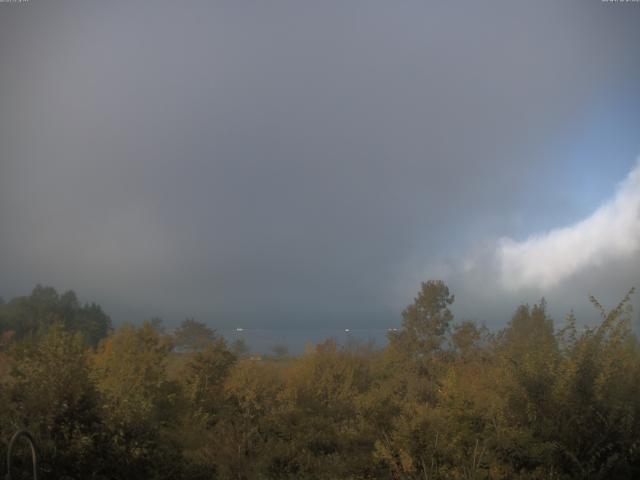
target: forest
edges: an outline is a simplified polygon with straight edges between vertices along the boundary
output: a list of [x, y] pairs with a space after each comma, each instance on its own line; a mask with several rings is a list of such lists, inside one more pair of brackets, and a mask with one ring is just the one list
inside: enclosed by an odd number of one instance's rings
[[[5, 452], [12, 434], [23, 427], [34, 435], [40, 461], [39, 474], [42, 479], [247, 479], [436, 479], [640, 479], [640, 347], [632, 328], [631, 289], [614, 310], [606, 311], [595, 297], [589, 298], [602, 319], [598, 325], [586, 328], [571, 313], [555, 325], [544, 302], [517, 306], [509, 324], [497, 332], [472, 322], [455, 320], [451, 310], [455, 297], [442, 281], [423, 282], [414, 301], [403, 310], [401, 328], [390, 333], [386, 347], [362, 344], [339, 345], [333, 338], [307, 348], [303, 355], [256, 359], [240, 344], [232, 345], [205, 324], [190, 318], [169, 334], [158, 319], [115, 327], [99, 305], [81, 303], [73, 291], [60, 294], [51, 287], [37, 286], [30, 295], [0, 302], [0, 473], [6, 472]], [[28, 451], [23, 443], [14, 454], [14, 478], [30, 478]]]

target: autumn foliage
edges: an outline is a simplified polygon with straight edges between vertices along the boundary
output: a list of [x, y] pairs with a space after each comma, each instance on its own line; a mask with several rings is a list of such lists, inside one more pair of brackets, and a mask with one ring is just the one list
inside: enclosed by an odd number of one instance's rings
[[590, 299], [602, 317], [599, 325], [583, 329], [572, 313], [557, 327], [549, 317], [544, 300], [534, 306], [520, 305], [505, 329], [494, 332], [472, 322], [456, 322], [450, 310], [454, 297], [443, 282], [424, 282], [414, 302], [403, 311], [403, 327], [390, 335], [387, 347], [377, 349], [369, 345], [340, 346], [332, 339], [307, 349], [305, 355], [258, 361], [230, 348], [222, 337], [194, 319], [186, 320], [174, 336], [163, 331], [155, 321], [113, 330], [99, 306], [79, 304], [74, 296], [40, 288], [31, 296], [0, 305], [0, 464], [4, 472], [4, 452], [11, 433], [26, 426], [37, 438], [43, 478], [100, 479], [309, 479], [626, 479], [640, 476], [640, 347], [631, 327], [630, 293], [609, 313], [594, 298]]

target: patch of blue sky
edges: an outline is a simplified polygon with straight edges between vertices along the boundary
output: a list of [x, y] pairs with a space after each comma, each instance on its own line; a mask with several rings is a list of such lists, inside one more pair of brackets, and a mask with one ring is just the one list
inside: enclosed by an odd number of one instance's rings
[[619, 83], [617, 88], [611, 87], [600, 92], [591, 105], [575, 116], [576, 122], [557, 132], [557, 136], [538, 152], [546, 166], [540, 176], [532, 179], [531, 184], [538, 190], [529, 192], [522, 206], [525, 221], [510, 233], [514, 238], [525, 238], [530, 235], [573, 224], [589, 216], [601, 205], [613, 196], [619, 183], [623, 181], [636, 164], [640, 155], [640, 90], [621, 87]]
[[618, 183], [624, 180], [629, 171], [635, 166], [640, 155], [640, 92], [610, 91], [605, 99], [598, 104], [574, 133], [574, 139], [568, 144], [566, 174], [573, 181], [567, 191], [577, 210], [584, 215], [588, 215], [613, 194]]

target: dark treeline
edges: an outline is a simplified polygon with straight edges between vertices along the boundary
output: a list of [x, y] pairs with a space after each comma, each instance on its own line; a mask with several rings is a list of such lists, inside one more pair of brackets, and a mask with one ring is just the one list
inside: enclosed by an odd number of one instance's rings
[[[603, 319], [597, 327], [579, 330], [572, 314], [556, 329], [543, 303], [519, 306], [508, 326], [494, 333], [472, 322], [455, 323], [449, 307], [454, 300], [444, 282], [425, 282], [414, 302], [403, 311], [403, 328], [390, 334], [388, 347], [378, 350], [369, 345], [339, 347], [332, 339], [307, 349], [306, 354], [293, 358], [280, 351], [269, 361], [248, 357], [244, 345], [229, 346], [219, 335], [194, 319], [187, 319], [177, 331], [168, 335], [157, 318], [137, 327], [128, 325], [113, 330], [107, 317], [98, 305], [81, 305], [72, 291], [59, 295], [54, 289], [37, 287], [31, 295], [0, 303], [0, 468], [6, 469], [4, 453], [13, 431], [25, 427], [35, 435], [41, 457], [41, 478], [54, 479], [487, 479], [640, 479], [640, 348], [632, 331], [629, 295], [610, 313], [592, 298]], [[17, 456], [27, 462], [24, 449]], [[28, 467], [18, 461], [18, 470]]]

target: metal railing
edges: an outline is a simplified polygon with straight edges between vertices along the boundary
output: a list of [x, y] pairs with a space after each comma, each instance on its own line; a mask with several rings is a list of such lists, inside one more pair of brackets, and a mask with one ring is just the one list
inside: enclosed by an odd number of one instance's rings
[[28, 431], [24, 430], [20, 430], [14, 434], [9, 443], [7, 454], [7, 472], [4, 480], [11, 480], [12, 478], [11, 472], [12, 464], [12, 454], [14, 445], [20, 437], [25, 437], [29, 441], [32, 455], [33, 477], [34, 480], [37, 480], [37, 455], [35, 446], [35, 442], [32, 436]]

